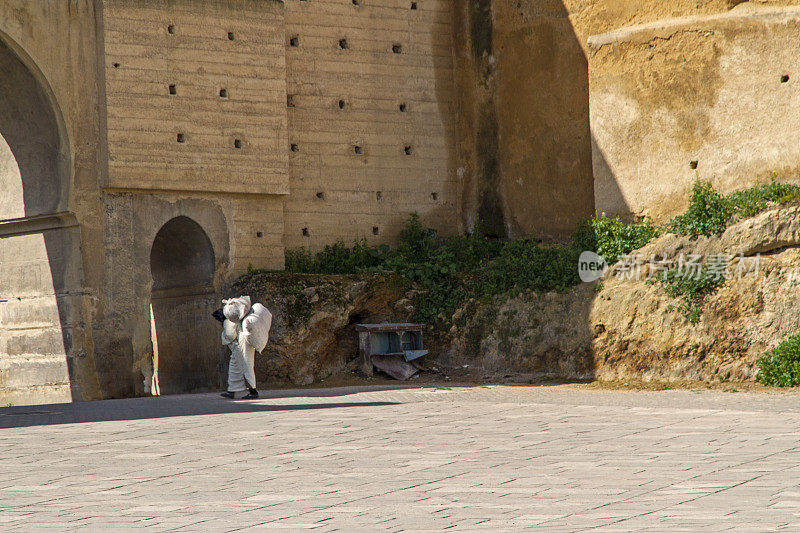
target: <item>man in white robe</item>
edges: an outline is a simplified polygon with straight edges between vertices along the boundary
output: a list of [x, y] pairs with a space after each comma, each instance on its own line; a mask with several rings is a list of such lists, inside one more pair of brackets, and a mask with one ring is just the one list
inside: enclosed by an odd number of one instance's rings
[[254, 370], [255, 354], [257, 348], [260, 352], [266, 347], [269, 331], [271, 327], [272, 315], [263, 305], [257, 303], [251, 306], [249, 295], [238, 298], [223, 301], [222, 315], [224, 316], [222, 339], [223, 344], [229, 347], [231, 354], [228, 373], [228, 384], [227, 391], [221, 396], [234, 399], [237, 392], [249, 392], [241, 399], [255, 399], [259, 397]]

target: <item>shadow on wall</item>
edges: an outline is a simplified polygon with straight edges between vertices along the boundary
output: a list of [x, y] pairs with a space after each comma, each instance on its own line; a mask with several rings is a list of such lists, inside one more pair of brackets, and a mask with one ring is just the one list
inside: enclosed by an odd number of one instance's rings
[[81, 388], [91, 384], [84, 368], [94, 357], [87, 353], [82, 340], [86, 327], [82, 321], [82, 279], [80, 249], [80, 232], [75, 215], [69, 212], [70, 162], [67, 139], [59, 110], [42, 74], [26, 59], [25, 63], [0, 34], [0, 193], [0, 348], [0, 394], [11, 399], [37, 386], [37, 400], [82, 400], [96, 391]]
[[461, 92], [462, 112], [466, 118], [464, 143], [472, 147], [470, 179], [464, 205], [465, 218], [479, 217], [489, 235], [516, 238], [533, 234], [538, 238], [560, 240], [570, 236], [578, 222], [594, 213], [594, 190], [589, 112], [588, 62], [582, 45], [563, 3], [508, 0], [466, 2], [459, 11], [462, 19], [456, 33], [457, 51], [469, 49], [470, 59], [461, 61], [463, 79]]
[[[597, 170], [609, 178], [603, 180], [604, 197], [613, 198], [620, 214], [630, 211], [603, 153], [596, 148], [591, 131], [589, 100], [589, 66], [582, 38], [570, 20], [569, 12], [563, 1], [505, 0], [461, 1], [456, 26], [456, 52], [462, 56], [457, 74], [462, 76], [460, 99], [463, 132], [461, 156], [470, 162], [463, 203], [466, 222], [479, 216], [488, 234], [514, 238], [532, 235], [541, 239], [563, 240], [572, 235], [578, 223], [595, 214], [595, 180]], [[463, 312], [466, 323], [442, 362], [454, 364], [473, 363], [488, 372], [515, 373], [566, 378], [592, 379], [595, 375], [591, 313], [596, 296], [594, 285], [583, 284], [563, 294], [524, 295], [506, 302], [498, 309], [485, 306]], [[462, 149], [468, 144], [472, 151]]]
[[592, 153], [593, 171], [595, 178], [594, 186], [596, 198], [602, 198], [602, 210], [607, 216], [611, 217], [618, 216], [627, 222], [631, 222], [636, 218], [631, 209], [605, 156], [596, 141], [594, 135], [592, 135]]

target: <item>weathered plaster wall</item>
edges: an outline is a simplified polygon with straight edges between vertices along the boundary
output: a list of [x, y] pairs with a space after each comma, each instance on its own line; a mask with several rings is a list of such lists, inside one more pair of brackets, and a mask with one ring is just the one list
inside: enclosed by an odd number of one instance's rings
[[798, 0], [563, 0], [563, 4], [567, 11], [583, 46], [586, 47], [588, 37], [629, 26], [655, 22], [677, 17], [709, 15], [727, 12], [740, 4], [756, 7], [794, 5], [798, 4]]
[[209, 192], [277, 194], [288, 193], [286, 139], [285, 74], [282, 33], [284, 9], [275, 0], [182, 0], [105, 0], [104, 11], [109, 158], [109, 187], [126, 189], [189, 190]]
[[[92, 323], [97, 314], [102, 274], [102, 226], [98, 182], [102, 174], [101, 155], [103, 132], [98, 118], [97, 13], [93, 0], [34, 2], [25, 0], [6, 0], [0, 3], [0, 98], [3, 108], [0, 120], [0, 180], [4, 204], [0, 216], [0, 402], [27, 403], [96, 398], [101, 395], [96, 374]], [[28, 105], [14, 108], [25, 100]]]
[[370, 243], [393, 242], [410, 213], [417, 211], [427, 223], [450, 235], [459, 231], [459, 180], [455, 165], [452, 33], [452, 9], [450, 0], [418, 0], [413, 10], [411, 0], [389, 0], [353, 2], [340, 0], [286, 0], [286, 48], [289, 137], [284, 149], [289, 155], [291, 194], [285, 203], [286, 248], [306, 246], [315, 249], [339, 239], [349, 242], [358, 237], [366, 237]]
[[[731, 10], [725, 2], [699, 4], [703, 9], [677, 3], [670, 9], [653, 9], [652, 16], [624, 16], [621, 20], [647, 23], [589, 37], [592, 137], [597, 210], [629, 216], [648, 216], [664, 221], [685, 208], [688, 190], [697, 178], [709, 179], [725, 193], [774, 178], [795, 181], [800, 164], [800, 139], [796, 125], [800, 104], [795, 87], [799, 76], [797, 55], [800, 8], [775, 6], [789, 2], [742, 3]], [[649, 22], [662, 14], [681, 17]], [[607, 28], [614, 23], [604, 21], [595, 27]]]
[[282, 208], [268, 196], [288, 194], [286, 99], [282, 3], [272, 0], [187, 0], [181, 1], [105, 0], [104, 9], [106, 87], [108, 103], [109, 158], [108, 190], [142, 191], [152, 195], [156, 191], [214, 192], [224, 196], [235, 195], [235, 211], [227, 214], [234, 222], [235, 248], [230, 273], [242, 273], [251, 263], [253, 267], [282, 267]]

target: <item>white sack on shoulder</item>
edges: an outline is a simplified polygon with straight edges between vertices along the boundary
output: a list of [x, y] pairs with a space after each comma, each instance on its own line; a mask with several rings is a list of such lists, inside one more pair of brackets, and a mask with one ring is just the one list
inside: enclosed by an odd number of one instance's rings
[[229, 345], [237, 341], [238, 335], [238, 330], [237, 323], [226, 319], [223, 324], [222, 339], [223, 345]]
[[227, 319], [235, 322], [239, 322], [243, 320], [251, 310], [251, 300], [249, 296], [241, 296], [241, 297], [223, 300], [223, 313]]
[[256, 303], [252, 307], [250, 314], [245, 317], [242, 324], [243, 331], [242, 335], [248, 344], [260, 352], [264, 350], [268, 342], [272, 321], [272, 315], [269, 310], [260, 303]]

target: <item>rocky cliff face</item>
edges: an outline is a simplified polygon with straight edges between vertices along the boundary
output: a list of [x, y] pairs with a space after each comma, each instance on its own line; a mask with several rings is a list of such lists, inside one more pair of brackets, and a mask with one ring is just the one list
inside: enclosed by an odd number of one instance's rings
[[[563, 294], [526, 294], [485, 307], [472, 302], [457, 313], [451, 343], [442, 357], [444, 363], [468, 363], [488, 371], [537, 373], [544, 376], [587, 379], [700, 380], [751, 380], [757, 374], [756, 362], [766, 351], [796, 332], [800, 321], [800, 249], [800, 207], [774, 209], [731, 226], [722, 236], [693, 239], [666, 234], [637, 252], [646, 260], [638, 280], [618, 262], [599, 282], [581, 285]], [[691, 324], [679, 310], [681, 301], [667, 296], [661, 283], [647, 283], [651, 255], [666, 260], [677, 260], [681, 254], [733, 255], [727, 271], [731, 277], [710, 297], [697, 324]]]

